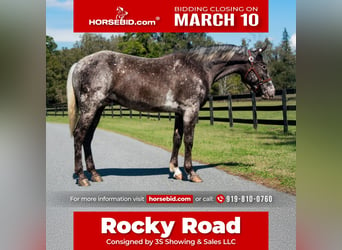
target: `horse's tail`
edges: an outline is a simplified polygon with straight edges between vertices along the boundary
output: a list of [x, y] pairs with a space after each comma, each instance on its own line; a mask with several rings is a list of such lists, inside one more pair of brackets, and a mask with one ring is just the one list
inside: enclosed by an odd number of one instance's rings
[[68, 111], [69, 125], [71, 136], [73, 136], [73, 134], [76, 124], [76, 122], [78, 118], [78, 106], [77, 106], [75, 94], [72, 82], [73, 74], [76, 64], [77, 63], [73, 64], [69, 71], [67, 81], [67, 95]]

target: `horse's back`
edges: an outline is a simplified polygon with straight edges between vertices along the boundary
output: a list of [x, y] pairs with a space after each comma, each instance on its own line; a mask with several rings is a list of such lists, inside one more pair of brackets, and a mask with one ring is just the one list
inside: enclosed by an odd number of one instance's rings
[[146, 58], [128, 55], [112, 51], [100, 51], [85, 57], [80, 60], [75, 70], [78, 78], [75, 87], [79, 92], [78, 96], [81, 102], [94, 100], [109, 103], [113, 101], [129, 108], [144, 111], [178, 111], [181, 105], [185, 105], [190, 98], [194, 103], [198, 97], [202, 99], [205, 94], [202, 92], [203, 86], [203, 80], [200, 75], [202, 71], [199, 65], [190, 65], [180, 54], [173, 54], [157, 58]]

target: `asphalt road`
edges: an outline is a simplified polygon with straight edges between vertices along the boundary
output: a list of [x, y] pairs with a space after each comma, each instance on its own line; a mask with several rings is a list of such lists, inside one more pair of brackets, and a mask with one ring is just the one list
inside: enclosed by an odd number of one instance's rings
[[[178, 181], [170, 178], [168, 168], [170, 153], [164, 150], [121, 135], [99, 129], [96, 130], [92, 146], [95, 163], [99, 173], [103, 176], [104, 182], [94, 183], [89, 187], [79, 187], [73, 177], [73, 140], [69, 134], [68, 125], [46, 123], [46, 172], [47, 208], [46, 212], [47, 220], [47, 249], [73, 249], [73, 211], [166, 211], [170, 210], [175, 211], [269, 211], [269, 245], [271, 250], [289, 250], [296, 249], [296, 200], [295, 196], [278, 192], [260, 185], [226, 173], [210, 165], [205, 165], [194, 162], [194, 167], [203, 179], [203, 183], [192, 183], [188, 181]], [[117, 206], [98, 204], [91, 205], [87, 204], [76, 204], [68, 200], [72, 194], [108, 194], [108, 192], [123, 193], [151, 194], [156, 193], [177, 193], [213, 195], [223, 193], [237, 194], [242, 193], [253, 194], [257, 193], [272, 195], [274, 202], [270, 204], [253, 205], [239, 204], [231, 206], [218, 204], [214, 201], [210, 203], [197, 204], [193, 206], [160, 206], [150, 207], [143, 205], [126, 204]], [[180, 157], [179, 161], [181, 165], [184, 159]]]

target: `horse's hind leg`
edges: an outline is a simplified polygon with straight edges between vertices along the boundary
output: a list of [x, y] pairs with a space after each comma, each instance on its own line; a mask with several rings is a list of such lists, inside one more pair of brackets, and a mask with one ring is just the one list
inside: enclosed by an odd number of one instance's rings
[[198, 116], [198, 111], [195, 107], [190, 109], [186, 110], [183, 117], [184, 125], [184, 138], [185, 150], [184, 163], [184, 167], [186, 171], [190, 176], [190, 181], [195, 182], [202, 182], [202, 179], [195, 172], [192, 165], [192, 151], [194, 135], [194, 131]]
[[80, 113], [80, 117], [77, 123], [76, 127], [74, 131], [74, 151], [75, 157], [74, 155], [75, 163], [75, 173], [78, 177], [78, 184], [81, 186], [89, 186], [90, 184], [87, 178], [84, 173], [83, 169], [82, 160], [82, 146], [83, 144], [89, 129], [92, 124], [92, 122], [96, 113], [96, 109], [91, 109], [93, 110], [89, 110], [86, 112], [82, 112]]
[[182, 173], [179, 168], [178, 165], [178, 155], [179, 149], [181, 145], [183, 134], [183, 118], [181, 114], [176, 113], [175, 116], [175, 122], [173, 140], [173, 148], [171, 157], [170, 162], [170, 166], [169, 168], [171, 173], [174, 173], [173, 177], [176, 179], [181, 180], [182, 178]]
[[102, 177], [98, 173], [95, 168], [95, 165], [93, 159], [91, 147], [91, 144], [95, 130], [98, 124], [101, 117], [102, 112], [104, 108], [105, 107], [100, 107], [102, 108], [98, 109], [90, 126], [87, 133], [83, 143], [83, 147], [85, 156], [86, 167], [88, 172], [91, 173], [91, 180], [94, 182], [101, 182], [103, 181]]

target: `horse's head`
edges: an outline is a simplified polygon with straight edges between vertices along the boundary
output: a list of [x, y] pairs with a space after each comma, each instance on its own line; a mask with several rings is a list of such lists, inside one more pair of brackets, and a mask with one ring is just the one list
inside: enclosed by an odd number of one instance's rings
[[126, 11], [121, 7], [117, 7], [116, 12], [117, 10], [118, 14], [120, 14], [127, 15], [129, 13]]
[[251, 90], [252, 90], [256, 93], [261, 94], [262, 98], [267, 99], [273, 98], [275, 94], [275, 88], [269, 75], [267, 69], [267, 64], [263, 61], [262, 52], [266, 49], [267, 45], [262, 48], [257, 49], [253, 50], [248, 50], [248, 62], [246, 66], [245, 71], [242, 75], [242, 81], [250, 86]]

